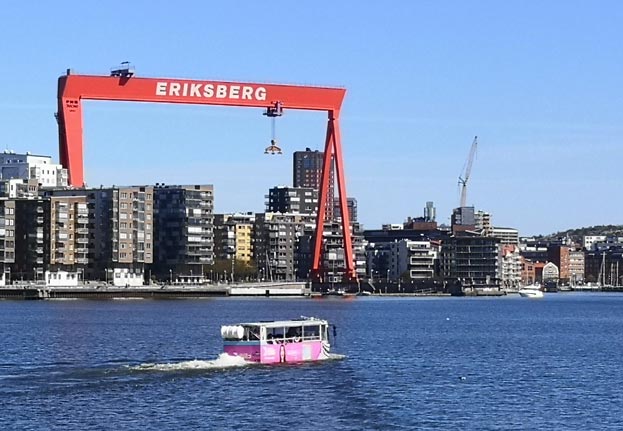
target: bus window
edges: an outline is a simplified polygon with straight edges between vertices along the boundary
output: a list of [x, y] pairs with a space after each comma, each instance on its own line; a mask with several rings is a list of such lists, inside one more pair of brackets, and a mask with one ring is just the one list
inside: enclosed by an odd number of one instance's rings
[[307, 340], [315, 339], [319, 339], [320, 335], [320, 326], [316, 325], [313, 325], [309, 326], [304, 326], [303, 329], [303, 338]]
[[274, 340], [278, 342], [282, 342], [284, 337], [284, 328], [282, 327], [276, 327], [274, 328], [267, 328], [267, 337], [270, 341], [270, 339]]
[[256, 326], [251, 326], [247, 328], [248, 330], [248, 340], [251, 341], [256, 341], [260, 339], [260, 328]]

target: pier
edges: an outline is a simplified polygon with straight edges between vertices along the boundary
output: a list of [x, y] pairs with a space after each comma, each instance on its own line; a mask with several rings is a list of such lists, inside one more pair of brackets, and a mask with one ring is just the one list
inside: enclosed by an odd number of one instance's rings
[[275, 297], [280, 296], [309, 296], [312, 292], [305, 282], [263, 282], [261, 283], [211, 284], [197, 285], [150, 285], [134, 287], [117, 287], [104, 284], [87, 284], [69, 287], [54, 287], [36, 284], [25, 284], [4, 286], [0, 287], [0, 299], [31, 300], [66, 299], [106, 299], [125, 298], [154, 299], [188, 298], [261, 296]]

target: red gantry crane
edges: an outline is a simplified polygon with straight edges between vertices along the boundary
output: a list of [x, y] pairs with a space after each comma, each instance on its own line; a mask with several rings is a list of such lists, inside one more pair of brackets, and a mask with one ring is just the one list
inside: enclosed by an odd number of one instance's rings
[[[56, 115], [58, 121], [60, 162], [68, 171], [68, 184], [75, 187], [84, 187], [82, 100], [124, 101], [139, 102], [193, 104], [263, 108], [270, 119], [281, 116], [284, 109], [327, 111], [328, 117], [323, 166], [318, 206], [312, 268], [313, 275], [318, 278], [322, 275], [321, 259], [324, 224], [326, 213], [331, 165], [334, 158], [341, 214], [348, 214], [346, 184], [339, 125], [339, 116], [346, 89], [337, 88], [196, 80], [135, 77], [134, 68], [125, 62], [119, 67], [111, 70], [110, 76], [100, 76], [72, 74], [70, 70], [58, 79], [58, 111]], [[355, 273], [349, 217], [342, 216], [342, 225], [345, 266], [345, 279], [356, 279]], [[265, 153], [280, 153], [273, 131], [273, 138]]]
[[477, 147], [477, 136], [475, 136], [472, 144], [470, 150], [469, 155], [461, 177], [460, 175], [459, 178], [458, 183], [461, 187], [460, 202], [460, 207], [465, 207], [467, 204], [467, 185], [471, 172], [474, 158], [476, 153]]

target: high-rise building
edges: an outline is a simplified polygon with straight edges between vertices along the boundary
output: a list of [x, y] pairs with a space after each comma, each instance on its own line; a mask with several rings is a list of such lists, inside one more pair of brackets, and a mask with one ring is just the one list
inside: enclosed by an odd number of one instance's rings
[[434, 207], [434, 203], [431, 201], [427, 201], [424, 210], [424, 221], [427, 222], [435, 222], [436, 220], [436, 208]]
[[154, 190], [155, 206], [155, 260], [154, 271], [161, 279], [165, 276], [170, 279], [182, 277], [196, 280], [204, 275], [204, 266], [214, 264], [213, 199], [213, 185], [197, 185], [161, 186], [157, 185]]
[[[299, 187], [312, 188], [318, 191], [320, 190], [324, 159], [324, 152], [314, 151], [307, 147], [305, 151], [296, 151], [293, 155], [293, 187]], [[333, 204], [335, 196], [334, 187], [334, 164], [332, 161], [329, 176], [329, 183], [326, 207], [327, 211], [326, 220], [333, 220], [333, 212], [334, 208]]]
[[316, 214], [318, 206], [318, 190], [310, 187], [296, 187], [279, 186], [269, 189], [269, 194], [264, 197], [267, 199], [266, 206], [266, 212], [273, 213], [289, 213], [312, 214]]

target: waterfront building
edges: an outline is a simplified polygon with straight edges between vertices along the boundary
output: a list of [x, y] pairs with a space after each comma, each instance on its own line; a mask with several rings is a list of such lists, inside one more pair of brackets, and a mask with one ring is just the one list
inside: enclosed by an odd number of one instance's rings
[[590, 250], [585, 252], [585, 281], [591, 283], [596, 283], [607, 284], [615, 286], [623, 286], [623, 246], [619, 245], [615, 246], [604, 246], [596, 250]]
[[11, 269], [15, 262], [15, 224], [16, 220], [15, 215], [15, 200], [3, 198], [4, 199], [0, 199], [0, 258], [2, 262], [2, 276], [0, 280], [1, 285], [9, 284], [11, 279]]
[[[83, 278], [104, 280], [116, 285], [143, 284], [145, 269], [153, 263], [154, 205], [153, 199], [154, 193], [153, 186], [138, 186], [118, 187], [114, 186], [109, 188], [85, 189], [60, 189], [44, 191], [44, 197], [85, 197], [87, 202], [88, 233], [79, 233], [81, 239], [88, 234], [88, 248], [87, 261], [81, 260], [80, 266], [84, 266]], [[74, 205], [77, 216], [75, 228], [84, 232], [85, 215], [81, 205], [82, 200], [77, 199], [66, 203]], [[74, 259], [84, 254], [74, 254]], [[69, 206], [66, 211], [69, 217]]]
[[289, 213], [312, 214], [316, 214], [318, 207], [318, 190], [313, 188], [305, 187], [297, 187], [277, 186], [269, 189], [269, 194], [265, 196], [266, 200], [266, 212], [275, 213]]
[[435, 278], [438, 259], [439, 247], [439, 243], [428, 240], [418, 241], [403, 239], [389, 244], [390, 259], [389, 257], [389, 280], [405, 279], [412, 280], [425, 280]]
[[509, 289], [517, 289], [520, 287], [522, 280], [522, 264], [523, 260], [517, 245], [513, 244], [502, 244], [501, 278], [502, 287]]
[[484, 237], [472, 232], [459, 232], [442, 243], [440, 258], [442, 275], [447, 282], [454, 282], [459, 281], [463, 287], [472, 287], [476, 288], [500, 286], [500, 272], [499, 264], [501, 251], [498, 238]]
[[[345, 271], [345, 262], [342, 229], [340, 221], [333, 221], [324, 223], [322, 262], [321, 263], [324, 282], [338, 283], [344, 281]], [[366, 267], [365, 242], [359, 223], [351, 223], [351, 236], [355, 273], [358, 279], [366, 276], [367, 271]]]
[[183, 279], [189, 282], [204, 281], [205, 266], [214, 264], [214, 217], [213, 212], [214, 204], [213, 185], [161, 185], [157, 184], [154, 189], [155, 227], [154, 259], [153, 272], [159, 279], [171, 282], [178, 279]]
[[[41, 198], [35, 199], [17, 199], [5, 201], [5, 253], [12, 249], [13, 259], [9, 263], [10, 273], [13, 280], [22, 280], [35, 281], [43, 279], [47, 264], [45, 258], [46, 250], [49, 246], [49, 235], [46, 235], [45, 222], [45, 214], [49, 212], [49, 201]], [[9, 213], [14, 214], [7, 214], [7, 208]], [[12, 206], [14, 210], [10, 211]]]
[[48, 156], [33, 155], [28, 152], [25, 154], [17, 154], [13, 151], [5, 150], [0, 155], [0, 178], [5, 180], [12, 179], [35, 180], [40, 188], [44, 188], [67, 187], [68, 174], [66, 169], [59, 164], [52, 163], [52, 158]]
[[570, 281], [571, 285], [583, 284], [585, 279], [585, 256], [583, 250], [569, 250], [569, 273]]
[[552, 284], [553, 285], [557, 285], [560, 279], [560, 274], [558, 266], [554, 262], [549, 262], [544, 265], [542, 272], [542, 281], [545, 286]]
[[521, 259], [521, 283], [524, 285], [529, 285], [542, 282], [542, 277], [543, 267], [545, 266], [545, 262], [534, 262], [522, 256]]
[[78, 196], [48, 196], [50, 211], [45, 213], [46, 227], [49, 232], [49, 251], [47, 257], [49, 264], [47, 271], [59, 271], [84, 273], [89, 262], [89, 239], [91, 232], [94, 236], [94, 229], [89, 229], [89, 213], [86, 195]]
[[570, 253], [571, 247], [564, 245], [550, 245], [547, 249], [547, 260], [552, 263], [556, 265], [560, 282], [564, 284], [570, 282]]
[[518, 230], [513, 228], [503, 227], [489, 227], [486, 231], [486, 235], [492, 237], [499, 238], [501, 244], [506, 244], [519, 245], [519, 239]]
[[214, 214], [214, 251], [215, 259], [228, 260], [234, 259], [248, 264], [253, 260], [253, 243], [254, 233], [253, 229], [254, 225], [255, 217], [254, 213], [231, 213], [227, 214]]
[[294, 281], [297, 276], [297, 271], [295, 259], [295, 251], [298, 246], [299, 238], [304, 235], [306, 230], [314, 232], [316, 216], [311, 214], [267, 212], [255, 214], [254, 230], [255, 234], [254, 253], [260, 279], [286, 281]]

